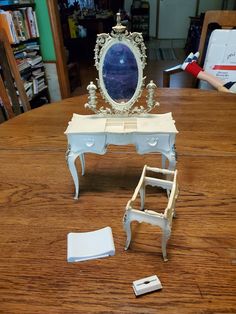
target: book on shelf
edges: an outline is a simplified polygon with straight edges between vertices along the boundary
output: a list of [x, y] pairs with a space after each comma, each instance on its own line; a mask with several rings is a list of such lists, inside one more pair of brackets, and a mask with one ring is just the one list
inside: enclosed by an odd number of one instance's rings
[[0, 3], [0, 5], [12, 5], [20, 3], [19, 2], [19, 0], [1, 0]]
[[33, 95], [33, 82], [29, 81], [30, 82], [26, 81], [24, 84], [25, 91], [27, 96], [29, 99], [29, 100], [32, 99]]
[[41, 71], [40, 73], [36, 75], [31, 75], [36, 79], [38, 79], [44, 76], [45, 76], [45, 72]]
[[39, 37], [38, 28], [36, 25], [37, 25], [37, 20], [32, 7], [27, 7], [26, 10], [27, 19], [30, 33], [31, 37], [31, 38], [35, 38]]
[[10, 43], [13, 44], [17, 44], [22, 41], [39, 37], [39, 33], [36, 15], [32, 7], [23, 7], [16, 10], [0, 10], [0, 27], [5, 29]]
[[8, 39], [11, 44], [14, 43], [19, 43], [18, 37], [17, 37], [14, 24], [13, 21], [11, 13], [8, 11], [0, 10], [0, 28], [4, 29], [8, 38]]
[[14, 11], [12, 11], [12, 15], [13, 21], [15, 27], [16, 33], [18, 37], [19, 41], [23, 41], [27, 39], [28, 39], [24, 25], [24, 21], [22, 13], [18, 10]]
[[26, 69], [30, 69], [31, 67], [31, 66], [27, 61], [26, 59], [16, 59], [16, 61], [19, 71], [20, 72]]
[[32, 66], [33, 69], [40, 68], [44, 66], [43, 62], [40, 62]]
[[32, 66], [34, 66], [40, 63], [41, 63], [42, 59], [42, 56], [37, 55], [29, 58], [28, 56], [26, 59], [27, 62]]
[[36, 76], [43, 72], [41, 68], [37, 68], [39, 69], [33, 69], [32, 71], [32, 75], [35, 76]]
[[47, 87], [46, 83], [45, 82], [45, 78], [43, 77], [39, 78], [34, 78], [33, 81], [33, 90], [34, 94], [37, 94], [45, 88]]
[[40, 48], [39, 44], [37, 42], [34, 41], [32, 42], [25, 43], [27, 44], [25, 46], [27, 50], [39, 50]]

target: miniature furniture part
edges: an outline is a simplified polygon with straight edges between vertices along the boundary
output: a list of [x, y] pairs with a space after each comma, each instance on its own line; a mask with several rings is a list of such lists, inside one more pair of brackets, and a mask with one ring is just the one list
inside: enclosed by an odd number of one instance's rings
[[102, 258], [115, 255], [115, 247], [112, 232], [112, 230], [109, 226], [104, 228], [87, 232], [70, 232], [67, 236], [67, 262], [79, 262], [93, 259]]
[[158, 290], [162, 289], [162, 285], [159, 279], [156, 275], [155, 275], [148, 277], [144, 278], [134, 281], [132, 286], [135, 294], [137, 296], [141, 295]]
[[135, 144], [137, 153], [142, 154], [157, 152], [162, 153], [162, 167], [166, 168], [166, 158], [169, 162], [168, 168], [172, 170], [175, 169], [176, 162], [175, 143], [175, 137], [178, 132], [175, 126], [175, 122], [172, 118], [171, 112], [166, 114], [148, 114], [135, 117], [119, 118], [105, 118], [95, 115], [82, 115], [74, 114], [65, 133], [68, 139], [68, 150], [66, 156], [67, 161], [75, 186], [75, 198], [77, 199], [79, 195], [79, 179], [75, 163], [77, 157], [80, 158], [83, 176], [85, 172], [85, 161], [84, 154], [87, 153], [105, 154], [109, 144], [120, 145]]
[[95, 49], [95, 65], [99, 73], [98, 86], [101, 94], [105, 101], [111, 107], [97, 106], [96, 85], [91, 81], [87, 88], [89, 93], [88, 100], [84, 107], [90, 109], [96, 114], [85, 116], [74, 114], [65, 133], [68, 139], [68, 150], [66, 156], [67, 161], [75, 186], [75, 198], [79, 197], [79, 180], [75, 163], [76, 157], [80, 158], [82, 169], [82, 176], [85, 171], [85, 163], [84, 154], [88, 152], [99, 154], [105, 154], [108, 144], [121, 145], [134, 144], [139, 154], [158, 152], [162, 154], [162, 168], [166, 167], [166, 158], [169, 162], [169, 169], [173, 170], [176, 164], [175, 143], [175, 136], [177, 132], [171, 113], [159, 115], [147, 113], [160, 104], [155, 101], [154, 93], [156, 86], [151, 80], [147, 87], [146, 106], [133, 106], [141, 95], [144, 84], [143, 70], [146, 63], [145, 47], [141, 33], [129, 33], [121, 23], [119, 12], [117, 15], [117, 25], [113, 27], [111, 34], [98, 34]]
[[[163, 230], [162, 238], [162, 252], [164, 261], [168, 260], [167, 258], [166, 245], [169, 238], [171, 234], [172, 220], [175, 215], [175, 203], [179, 192], [177, 180], [177, 170], [173, 171], [162, 169], [149, 167], [145, 165], [142, 172], [139, 182], [132, 197], [128, 202], [126, 206], [126, 209], [123, 221], [124, 228], [127, 235], [127, 237], [125, 249], [128, 249], [131, 241], [131, 222], [134, 221], [150, 223], [150, 224], [158, 226]], [[147, 185], [161, 188], [166, 189], [168, 198], [168, 203], [166, 208], [164, 214], [151, 210], [145, 209], [145, 189]], [[165, 180], [147, 176], [147, 171], [162, 174], [167, 176], [167, 179]], [[140, 210], [133, 207], [133, 204], [137, 197], [140, 193], [140, 204], [141, 202]]]
[[[205, 14], [200, 41], [198, 50], [200, 53], [199, 61], [198, 62], [200, 66], [203, 66], [205, 55], [205, 54], [207, 47], [206, 42], [207, 44], [207, 36], [208, 28], [210, 24], [215, 23], [219, 25], [222, 29], [224, 28], [228, 29], [230, 28], [234, 28], [236, 25], [236, 11], [207, 11]], [[181, 64], [174, 67], [167, 69], [163, 71], [163, 87], [170, 87], [170, 78], [172, 74], [178, 73], [183, 71], [181, 67], [183, 65]]]
[[146, 107], [144, 105], [133, 107], [141, 95], [145, 82], [145, 77], [143, 77], [143, 70], [146, 64], [146, 48], [144, 44], [142, 34], [137, 32], [129, 33], [121, 23], [120, 13], [117, 13], [117, 25], [112, 28], [112, 32], [109, 34], [104, 33], [98, 34], [95, 49], [95, 65], [98, 71], [99, 77], [97, 81], [100, 92], [105, 101], [111, 106], [109, 107], [97, 107], [96, 86], [92, 81], [87, 87], [89, 95], [85, 107], [90, 109], [97, 114], [104, 116], [118, 115], [127, 116], [150, 112], [154, 107], [160, 105], [155, 100], [154, 91], [156, 87], [152, 80], [146, 87], [148, 94], [146, 102]]

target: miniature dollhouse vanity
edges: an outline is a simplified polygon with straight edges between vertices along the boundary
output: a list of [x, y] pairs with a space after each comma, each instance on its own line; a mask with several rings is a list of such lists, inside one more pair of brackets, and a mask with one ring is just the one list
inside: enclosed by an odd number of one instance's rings
[[162, 168], [166, 168], [166, 158], [169, 162], [168, 168], [173, 170], [176, 164], [175, 143], [175, 137], [178, 132], [175, 126], [175, 122], [172, 118], [171, 113], [161, 114], [151, 114], [149, 113], [154, 107], [159, 105], [155, 100], [154, 93], [156, 86], [152, 81], [146, 86], [147, 91], [146, 104], [134, 107], [143, 90], [145, 77], [142, 76], [146, 58], [145, 47], [141, 33], [129, 33], [125, 26], [121, 25], [119, 12], [117, 15], [117, 25], [113, 27], [111, 34], [98, 34], [95, 49], [95, 65], [98, 71], [99, 78], [97, 82], [100, 92], [106, 103], [108, 103], [109, 107], [98, 106], [96, 93], [97, 87], [92, 81], [88, 86], [88, 103], [84, 106], [90, 109], [96, 114], [88, 115], [84, 115], [74, 114], [65, 132], [68, 140], [68, 150], [66, 155], [68, 166], [72, 176], [75, 186], [75, 198], [79, 197], [79, 179], [75, 162], [78, 156], [80, 158], [82, 171], [82, 176], [85, 171], [85, 164], [84, 153], [106, 154], [105, 153], [109, 144], [118, 145], [124, 145], [131, 144], [135, 145], [137, 153], [142, 154], [157, 152], [162, 153]]

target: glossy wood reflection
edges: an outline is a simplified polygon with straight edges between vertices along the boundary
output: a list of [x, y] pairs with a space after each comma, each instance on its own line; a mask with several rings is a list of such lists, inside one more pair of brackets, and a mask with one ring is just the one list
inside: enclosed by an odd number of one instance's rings
[[[90, 154], [86, 155], [86, 174], [81, 179], [80, 197], [78, 201], [73, 199], [73, 183], [65, 161], [66, 138], [63, 133], [73, 112], [84, 113], [83, 105], [86, 101], [86, 97], [77, 97], [33, 110], [0, 125], [0, 188], [1, 192], [0, 203], [0, 313], [14, 314], [51, 313], [220, 313], [236, 313], [236, 236], [235, 185], [236, 169], [235, 121], [236, 115], [235, 96], [194, 90], [168, 90], [162, 89], [158, 92], [161, 105], [159, 112], [172, 111], [178, 129], [177, 142], [180, 194], [176, 205], [177, 217], [173, 223], [172, 233], [168, 246], [169, 261], [164, 263], [161, 256], [160, 229], [144, 224], [133, 223], [133, 238], [130, 250], [124, 252], [125, 238], [122, 223], [125, 205], [133, 192], [145, 162], [151, 166], [160, 166], [160, 155], [137, 155], [133, 146], [119, 147], [111, 146], [107, 154], [102, 156]], [[68, 232], [87, 231], [93, 230], [111, 225], [116, 249], [115, 257], [70, 264], [66, 260], [66, 237]], [[132, 287], [132, 281], [155, 274], [159, 277], [164, 289], [135, 299]], [[151, 192], [151, 200], [158, 202], [158, 197]]]

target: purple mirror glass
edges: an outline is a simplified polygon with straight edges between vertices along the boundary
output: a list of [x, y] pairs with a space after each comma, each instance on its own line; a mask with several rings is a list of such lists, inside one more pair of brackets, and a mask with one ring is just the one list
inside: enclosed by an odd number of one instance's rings
[[136, 59], [133, 53], [129, 47], [121, 43], [118, 43], [111, 46], [108, 50], [106, 54], [104, 59], [102, 73], [104, 84], [108, 94], [114, 101], [119, 103], [124, 102], [128, 102], [133, 96], [136, 90], [138, 83], [138, 67]]

